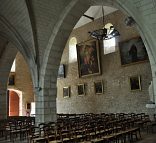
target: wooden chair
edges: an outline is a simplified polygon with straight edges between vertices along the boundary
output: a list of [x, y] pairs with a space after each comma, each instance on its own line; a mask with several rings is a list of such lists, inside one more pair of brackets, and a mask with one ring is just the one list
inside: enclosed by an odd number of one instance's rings
[[40, 133], [40, 128], [35, 126], [32, 126], [30, 129], [28, 137], [28, 142], [31, 143], [37, 143], [38, 142], [45, 141], [48, 139], [46, 138], [45, 138], [44, 134], [42, 137]]

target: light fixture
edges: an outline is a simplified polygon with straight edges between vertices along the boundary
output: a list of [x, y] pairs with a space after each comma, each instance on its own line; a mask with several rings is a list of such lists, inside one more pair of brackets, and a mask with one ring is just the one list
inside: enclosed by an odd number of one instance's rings
[[118, 31], [115, 29], [113, 25], [108, 26], [110, 27], [105, 27], [104, 24], [104, 8], [102, 5], [102, 13], [103, 17], [102, 15], [103, 25], [104, 27], [101, 29], [95, 30], [91, 32], [88, 32], [90, 35], [92, 37], [99, 40], [108, 40], [112, 38], [120, 35]]

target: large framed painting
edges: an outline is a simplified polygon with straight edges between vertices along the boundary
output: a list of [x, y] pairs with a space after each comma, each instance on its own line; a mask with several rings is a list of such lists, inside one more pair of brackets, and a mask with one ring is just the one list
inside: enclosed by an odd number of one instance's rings
[[130, 89], [132, 91], [141, 90], [141, 77], [137, 75], [135, 76], [133, 76], [129, 77]]
[[102, 94], [104, 90], [103, 89], [103, 82], [101, 81], [96, 81], [95, 83], [94, 81], [94, 86], [95, 94]]
[[26, 103], [26, 109], [30, 110], [31, 108], [31, 103], [27, 102], [29, 103]]
[[80, 43], [76, 45], [77, 51], [78, 63], [79, 77], [84, 77], [92, 75], [96, 75], [101, 74], [100, 64], [99, 53], [99, 44], [98, 40], [90, 40], [86, 41], [82, 43]]
[[145, 61], [149, 60], [148, 59], [148, 57], [146, 49], [142, 40], [141, 37], [135, 37], [137, 38], [133, 38], [127, 41], [121, 42], [119, 44], [120, 55], [121, 61], [121, 65], [125, 66], [126, 65], [130, 64], [137, 63]]
[[78, 96], [82, 96], [85, 95], [85, 84], [78, 84], [77, 86]]
[[59, 67], [58, 74], [58, 78], [57, 76], [58, 79], [63, 78], [65, 78], [65, 65], [63, 64], [62, 63]]
[[70, 87], [68, 85], [67, 87], [63, 87], [63, 97], [65, 98], [69, 98], [70, 96]]

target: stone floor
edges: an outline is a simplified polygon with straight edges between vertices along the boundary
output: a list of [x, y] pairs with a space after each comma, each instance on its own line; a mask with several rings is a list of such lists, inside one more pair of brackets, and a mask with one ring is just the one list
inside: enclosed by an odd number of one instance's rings
[[[156, 133], [152, 133], [148, 134], [146, 133], [142, 133], [142, 139], [138, 141], [134, 142], [137, 143], [156, 143]], [[21, 141], [18, 139], [17, 139], [13, 142], [14, 141], [5, 140], [2, 138], [0, 138], [0, 143], [28, 143], [28, 141], [27, 140]], [[130, 142], [125, 142], [128, 143]]]

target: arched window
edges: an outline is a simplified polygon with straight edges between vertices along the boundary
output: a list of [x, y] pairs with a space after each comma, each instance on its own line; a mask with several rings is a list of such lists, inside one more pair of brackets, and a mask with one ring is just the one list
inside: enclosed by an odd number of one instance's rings
[[[108, 54], [114, 52], [115, 52], [115, 48], [116, 44], [115, 38], [115, 37], [108, 40], [103, 40], [103, 42], [104, 54]], [[111, 26], [113, 26], [111, 23], [107, 23], [105, 26], [105, 28], [110, 29]], [[110, 32], [111, 32], [111, 31], [110, 30]]]
[[17, 60], [14, 60], [14, 61], [11, 68], [11, 72], [15, 72], [16, 61], [15, 63], [15, 61]]
[[77, 53], [76, 49], [77, 39], [74, 37], [72, 37], [69, 42], [69, 63], [72, 63], [77, 61]]

